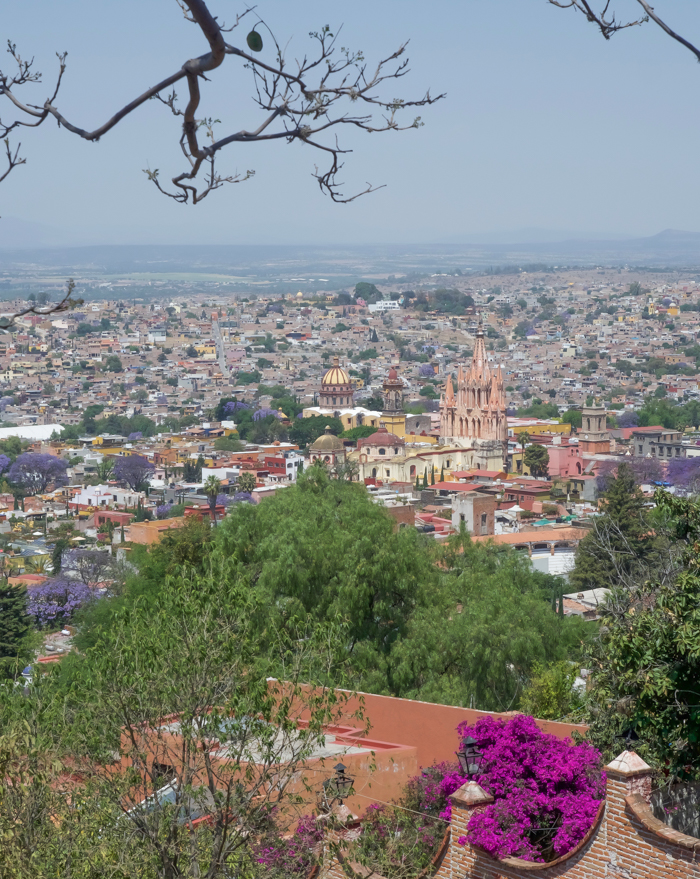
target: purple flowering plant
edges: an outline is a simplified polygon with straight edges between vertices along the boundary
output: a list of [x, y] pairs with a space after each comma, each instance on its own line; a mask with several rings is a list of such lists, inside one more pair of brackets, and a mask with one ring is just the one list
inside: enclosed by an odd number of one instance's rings
[[605, 793], [605, 774], [601, 771], [601, 755], [589, 742], [573, 743], [542, 732], [531, 716], [519, 715], [505, 721], [486, 716], [472, 726], [462, 723], [457, 729], [462, 738], [473, 737], [483, 755], [480, 774], [475, 780], [495, 798], [484, 812], [472, 816], [468, 826], [468, 842], [483, 849], [494, 858], [516, 857], [535, 862], [544, 862], [564, 855], [577, 845], [592, 826]]
[[461, 775], [457, 762], [442, 762], [423, 769], [420, 774], [410, 779], [400, 800], [393, 805], [371, 805], [365, 814], [361, 835], [353, 850], [353, 859], [387, 879], [402, 879], [407, 876], [415, 876], [430, 865], [439, 848], [449, 823], [449, 796], [469, 779]]
[[227, 416], [233, 414], [237, 411], [242, 410], [246, 410], [251, 409], [249, 405], [243, 402], [234, 401], [230, 401], [225, 404], [224, 408], [224, 412]]
[[265, 867], [268, 875], [294, 876], [295, 875], [306, 876], [314, 861], [316, 853], [323, 839], [323, 827], [313, 815], [305, 815], [299, 821], [295, 830], [290, 836], [282, 837], [273, 825], [269, 833], [264, 835], [254, 848], [254, 857], [257, 862]]
[[38, 586], [29, 588], [27, 610], [28, 614], [33, 617], [39, 626], [55, 626], [69, 622], [77, 610], [93, 598], [93, 594], [90, 588], [80, 580], [60, 576], [50, 579]]
[[282, 419], [280, 414], [277, 410], [270, 408], [264, 407], [255, 411], [253, 415], [253, 420], [257, 422], [261, 420], [270, 416], [273, 416], [278, 419]]

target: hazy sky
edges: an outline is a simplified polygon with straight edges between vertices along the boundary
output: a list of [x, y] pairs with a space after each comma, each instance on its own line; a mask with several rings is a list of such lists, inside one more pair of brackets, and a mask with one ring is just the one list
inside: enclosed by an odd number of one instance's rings
[[[159, 194], [141, 171], [156, 166], [166, 180], [183, 169], [177, 120], [159, 103], [149, 102], [96, 144], [87, 143], [48, 122], [40, 129], [21, 132], [26, 163], [0, 185], [0, 238], [10, 239], [20, 220], [56, 228], [72, 243], [267, 243], [280, 244], [454, 242], [527, 228], [569, 232], [649, 235], [670, 227], [700, 232], [700, 112], [700, 64], [652, 25], [623, 31], [608, 43], [576, 13], [556, 9], [543, 0], [364, 0], [342, 3], [323, 0], [261, 0], [256, 9], [294, 56], [305, 51], [309, 30], [344, 24], [342, 44], [362, 49], [370, 61], [410, 38], [411, 74], [391, 89], [391, 96], [414, 97], [428, 87], [448, 98], [421, 112], [426, 125], [419, 130], [379, 135], [341, 133], [352, 148], [343, 176], [349, 187], [385, 183], [387, 187], [350, 205], [336, 205], [321, 194], [311, 174], [318, 155], [298, 144], [235, 145], [220, 155], [221, 172], [255, 168], [255, 179], [214, 192], [198, 207], [178, 205]], [[208, 47], [196, 28], [184, 20], [174, 0], [25, 0], [2, 4], [0, 39], [12, 39], [24, 55], [32, 55], [50, 82], [59, 50], [68, 50], [68, 68], [58, 106], [77, 126], [94, 128], [141, 91]], [[205, 90], [201, 111], [221, 119], [220, 133], [257, 126], [261, 117], [251, 101], [250, 74], [230, 56]], [[658, 0], [656, 7], [680, 32], [700, 41], [699, 0]], [[243, 6], [233, 0], [211, 0], [211, 10], [225, 20]], [[639, 8], [630, 0], [616, 0], [621, 15]], [[48, 84], [31, 95], [37, 103], [44, 99]], [[9, 102], [0, 98], [0, 112], [6, 116]], [[242, 43], [248, 27], [235, 34]], [[273, 59], [266, 47], [260, 57]]]

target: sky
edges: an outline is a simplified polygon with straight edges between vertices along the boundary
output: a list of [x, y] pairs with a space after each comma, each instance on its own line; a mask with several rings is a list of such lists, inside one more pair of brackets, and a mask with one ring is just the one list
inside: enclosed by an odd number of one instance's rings
[[[298, 143], [236, 144], [220, 153], [219, 169], [227, 174], [254, 168], [254, 179], [213, 192], [198, 206], [178, 204], [158, 193], [141, 169], [158, 167], [165, 180], [184, 170], [178, 121], [159, 102], [148, 102], [95, 144], [83, 141], [52, 123], [22, 132], [22, 152], [28, 160], [0, 185], [0, 245], [42, 243], [91, 244], [306, 244], [447, 243], [651, 235], [669, 227], [699, 232], [700, 144], [700, 66], [693, 56], [651, 24], [626, 30], [607, 42], [580, 14], [555, 8], [542, 0], [356, 0], [347, 4], [322, 0], [263, 0], [255, 7], [293, 58], [310, 49], [309, 31], [343, 25], [341, 45], [361, 49], [370, 63], [409, 39], [410, 75], [388, 87], [391, 98], [447, 93], [443, 102], [418, 110], [425, 124], [421, 129], [381, 134], [342, 131], [343, 145], [352, 148], [342, 175], [349, 193], [370, 183], [386, 187], [347, 205], [334, 204], [320, 192], [312, 174], [319, 155]], [[68, 68], [57, 106], [77, 126], [93, 129], [143, 90], [208, 48], [197, 28], [185, 21], [174, 0], [24, 0], [2, 6], [0, 41], [12, 40], [24, 56], [34, 56], [48, 83], [17, 96], [43, 103], [57, 66], [55, 51], [68, 51]], [[260, 124], [261, 112], [253, 105], [250, 73], [230, 56], [203, 86], [202, 114], [220, 119], [219, 135]], [[700, 43], [700, 3], [694, 0], [658, 0], [654, 7], [677, 30]], [[210, 0], [211, 11], [228, 22], [244, 5], [233, 0]], [[620, 18], [637, 11], [635, 0], [616, 0]], [[241, 26], [228, 40], [242, 45], [249, 27]], [[7, 117], [8, 102], [0, 97], [0, 116]], [[272, 61], [268, 40], [260, 58]]]

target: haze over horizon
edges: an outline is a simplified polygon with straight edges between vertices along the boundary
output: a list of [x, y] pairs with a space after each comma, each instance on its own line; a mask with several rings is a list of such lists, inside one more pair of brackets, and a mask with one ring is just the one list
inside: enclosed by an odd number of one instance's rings
[[[311, 175], [317, 157], [296, 146], [246, 144], [222, 154], [221, 171], [256, 169], [253, 180], [213, 193], [198, 207], [176, 205], [149, 185], [141, 169], [158, 166], [165, 177], [181, 171], [177, 122], [165, 107], [150, 102], [96, 144], [87, 143], [52, 125], [21, 133], [27, 165], [15, 170], [0, 188], [0, 239], [4, 247], [106, 244], [226, 244], [515, 243], [644, 238], [669, 228], [700, 232], [693, 194], [700, 182], [696, 157], [700, 139], [700, 119], [688, 109], [695, 106], [698, 71], [692, 56], [651, 25], [622, 32], [607, 42], [579, 16], [537, 1], [501, 0], [496, 4], [449, 4], [433, 18], [417, 0], [380, 5], [361, 0], [342, 14], [317, 0], [294, 6], [270, 0], [257, 8], [284, 42], [291, 36], [290, 56], [308, 47], [307, 31], [344, 22], [342, 44], [361, 48], [372, 62], [410, 37], [411, 73], [396, 90], [407, 97], [447, 91], [447, 99], [420, 111], [426, 127], [393, 135], [343, 134], [355, 152], [348, 156], [344, 176], [348, 193], [370, 182], [387, 187], [348, 205], [335, 205], [321, 195]], [[68, 50], [68, 66], [59, 106], [77, 124], [93, 127], [153, 82], [203, 49], [201, 35], [186, 23], [171, 0], [154, 0], [146, 6], [133, 0], [100, 10], [100, 32], [85, 0], [68, 0], [59, 8], [45, 0], [30, 0], [3, 10], [2, 37], [14, 40], [24, 55], [34, 55], [47, 81], [27, 99], [43, 101], [54, 71], [56, 50]], [[230, 63], [213, 75], [202, 110], [224, 119], [222, 131], [255, 123], [248, 73]], [[700, 8], [683, 1], [674, 5], [672, 25], [683, 34], [700, 31]]]

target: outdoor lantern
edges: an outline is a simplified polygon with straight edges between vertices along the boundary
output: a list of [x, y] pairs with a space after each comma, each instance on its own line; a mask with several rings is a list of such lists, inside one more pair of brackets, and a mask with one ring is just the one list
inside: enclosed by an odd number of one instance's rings
[[630, 751], [634, 749], [634, 743], [639, 741], [640, 739], [639, 735], [630, 727], [614, 737], [625, 741], [625, 750]]
[[325, 795], [332, 801], [336, 800], [341, 804], [349, 796], [353, 786], [354, 779], [345, 772], [346, 768], [341, 762], [334, 767], [336, 775], [325, 780], [323, 784]]
[[472, 737], [468, 737], [463, 741], [461, 749], [456, 753], [462, 773], [471, 779], [479, 773], [480, 768], [483, 757], [483, 753], [478, 750], [477, 743]]

